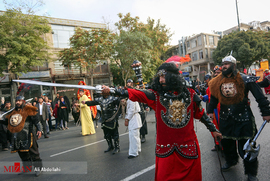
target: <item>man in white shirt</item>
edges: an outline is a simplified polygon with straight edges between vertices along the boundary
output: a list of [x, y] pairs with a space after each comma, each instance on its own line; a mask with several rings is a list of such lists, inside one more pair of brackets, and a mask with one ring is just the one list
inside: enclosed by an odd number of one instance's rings
[[[127, 102], [127, 106], [125, 120], [125, 126], [128, 126], [129, 132], [129, 154], [128, 159], [136, 158], [139, 154], [139, 152], [141, 152], [140, 132], [140, 129], [142, 126], [141, 118], [139, 113], [140, 111], [140, 107], [138, 102], [134, 102], [128, 99]], [[127, 85], [127, 86], [131, 87], [132, 85], [130, 84], [134, 82], [133, 81], [129, 79]]]
[[40, 103], [36, 104], [36, 106], [38, 109], [38, 113], [37, 113], [39, 116], [38, 115], [39, 119], [39, 120], [43, 127], [43, 130], [44, 138], [50, 138], [47, 135], [47, 124], [48, 124], [47, 122], [49, 119], [48, 109], [46, 104], [43, 102], [43, 98], [41, 97], [40, 96], [38, 100], [39, 102]]

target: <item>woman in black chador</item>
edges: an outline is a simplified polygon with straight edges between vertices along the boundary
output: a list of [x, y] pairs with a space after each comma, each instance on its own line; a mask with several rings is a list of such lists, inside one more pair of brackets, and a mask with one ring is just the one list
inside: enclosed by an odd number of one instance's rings
[[65, 98], [61, 96], [60, 99], [60, 101], [58, 101], [59, 109], [58, 108], [59, 113], [58, 111], [59, 120], [61, 120], [61, 125], [59, 126], [63, 129], [70, 129], [67, 127], [68, 117], [68, 113], [69, 115], [68, 108], [69, 110], [68, 103], [63, 99]]

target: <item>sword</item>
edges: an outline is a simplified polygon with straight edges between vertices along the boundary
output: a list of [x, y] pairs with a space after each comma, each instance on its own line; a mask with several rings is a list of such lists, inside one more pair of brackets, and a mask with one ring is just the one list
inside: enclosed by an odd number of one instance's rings
[[[15, 109], [15, 107], [6, 112], [1, 115], [0, 114], [0, 119], [4, 116], [11, 112]], [[29, 98], [31, 99], [27, 99], [25, 102], [27, 103], [30, 102], [33, 98]]]
[[[32, 80], [13, 80], [11, 81], [22, 83], [38, 85], [51, 86], [57, 87], [61, 87], [78, 88], [87, 89], [89, 90], [102, 91], [102, 89], [100, 85], [95, 86], [97, 87], [92, 86], [82, 85], [78, 85], [66, 84], [54, 83], [44, 82]], [[114, 90], [114, 88], [110, 88], [110, 90], [113, 94], [115, 89]]]
[[243, 148], [243, 149], [245, 152], [244, 159], [248, 158], [249, 155], [249, 161], [251, 161], [255, 159], [258, 155], [260, 150], [260, 143], [257, 148], [256, 146], [255, 148], [256, 140], [264, 127], [266, 125], [267, 121], [265, 120], [260, 128], [258, 132], [255, 136], [253, 140], [251, 140], [249, 139], [245, 144]]

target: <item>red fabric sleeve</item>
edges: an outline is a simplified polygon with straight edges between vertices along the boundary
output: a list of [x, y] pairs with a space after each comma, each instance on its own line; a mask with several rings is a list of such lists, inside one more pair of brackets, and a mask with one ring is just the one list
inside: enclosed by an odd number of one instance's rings
[[154, 110], [156, 110], [156, 104], [155, 100], [150, 100], [143, 91], [142, 91], [135, 89], [128, 89], [129, 98], [130, 100], [140, 102], [145, 103]]
[[211, 93], [209, 87], [208, 87], [206, 91], [206, 93], [208, 96], [208, 102], [210, 102]]
[[198, 104], [194, 103], [194, 118], [197, 119], [201, 119], [201, 117], [202, 117], [204, 113], [204, 110], [203, 107], [201, 111], [200, 108], [196, 105]]

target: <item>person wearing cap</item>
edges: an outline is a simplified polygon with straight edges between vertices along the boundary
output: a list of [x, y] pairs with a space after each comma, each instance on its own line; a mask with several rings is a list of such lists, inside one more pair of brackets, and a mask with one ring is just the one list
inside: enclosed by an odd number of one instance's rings
[[127, 84], [126, 84], [128, 88], [132, 88], [133, 86], [133, 80], [132, 79], [128, 79], [127, 82]]
[[[24, 96], [16, 96], [16, 105], [14, 110], [6, 116], [4, 123], [8, 125], [8, 130], [12, 133], [14, 137], [11, 149], [12, 153], [18, 152], [23, 164], [23, 168], [21, 174], [32, 171], [30, 169], [35, 167], [35, 174], [37, 176], [41, 175], [42, 161], [40, 157], [38, 146], [37, 139], [36, 135], [33, 129], [34, 125], [37, 129], [38, 140], [41, 136], [41, 124], [39, 120], [36, 107], [30, 105], [25, 105]], [[33, 165], [34, 167], [32, 167], [32, 163]]]
[[[222, 144], [226, 162], [222, 167], [222, 171], [228, 171], [233, 166], [237, 164], [239, 155], [243, 159], [245, 154], [243, 147], [247, 140], [253, 138], [257, 132], [255, 119], [251, 110], [248, 95], [249, 91], [252, 93], [258, 103], [264, 121], [265, 120], [270, 121], [270, 111], [269, 102], [263, 94], [261, 89], [256, 82], [258, 78], [239, 73], [236, 69], [236, 59], [230, 55], [222, 59], [222, 73], [208, 83], [209, 85], [211, 93], [211, 97], [208, 112], [209, 116], [213, 119], [213, 112], [219, 102], [220, 104], [219, 129], [223, 136], [221, 143]], [[257, 180], [258, 160], [256, 158], [252, 160], [246, 159], [243, 160], [245, 172], [248, 176], [249, 181]], [[237, 153], [237, 148], [238, 146], [238, 153]]]
[[221, 72], [222, 74], [222, 67], [221, 67], [218, 65], [216, 65], [213, 70], [213, 74], [214, 72], [213, 76], [214, 78], [220, 74]]
[[[186, 82], [180, 74], [178, 69], [175, 63], [171, 62], [169, 63], [164, 63], [160, 66], [151, 86], [151, 89], [139, 89], [115, 90], [115, 94], [128, 97], [131, 100], [145, 103], [155, 111], [156, 121], [156, 147], [155, 152], [156, 156], [155, 173], [155, 180], [159, 181], [170, 180], [194, 180], [198, 181], [202, 180], [201, 163], [201, 158], [199, 144], [194, 129], [194, 118], [201, 120], [214, 135], [216, 139], [222, 136], [211, 121], [200, 104], [201, 100], [194, 90], [186, 86]], [[103, 93], [110, 91], [107, 86], [103, 86]]]
[[[120, 97], [116, 97], [112, 95], [111, 96], [109, 92], [106, 94], [101, 94], [103, 95], [94, 99], [96, 100], [90, 101], [81, 101], [82, 104], [86, 104], [89, 106], [100, 105], [102, 111], [101, 116], [102, 120], [101, 127], [103, 130], [104, 135], [104, 139], [106, 139], [108, 146], [108, 148], [103, 152], [109, 152], [113, 150], [112, 155], [113, 153], [113, 155], [121, 151], [120, 150], [119, 136], [118, 127], [119, 127], [118, 120], [120, 112], [120, 102], [121, 98]], [[101, 93], [101, 91], [96, 91], [96, 93]], [[114, 144], [113, 146], [113, 141], [111, 140], [114, 140]]]
[[82, 101], [88, 101], [90, 100], [85, 94], [83, 89], [80, 89], [79, 93], [80, 95], [79, 103], [80, 107], [80, 118], [82, 130], [82, 134], [83, 136], [87, 135], [91, 135], [96, 133], [93, 122], [90, 107], [84, 104], [82, 104]]

